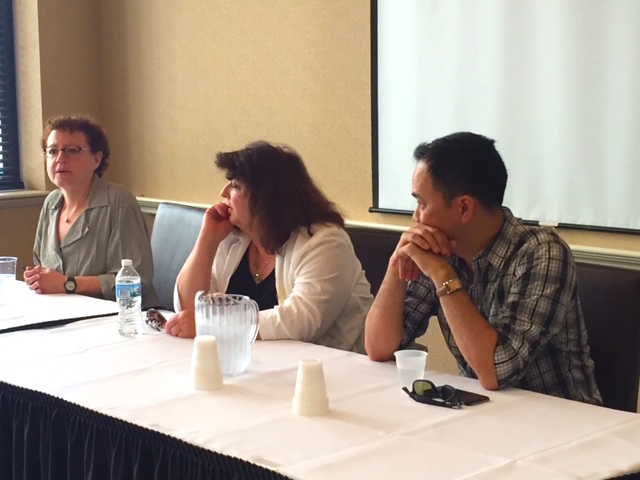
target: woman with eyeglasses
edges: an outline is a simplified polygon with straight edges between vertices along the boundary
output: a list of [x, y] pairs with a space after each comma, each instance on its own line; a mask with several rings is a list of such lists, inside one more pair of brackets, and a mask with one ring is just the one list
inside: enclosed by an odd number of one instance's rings
[[182, 337], [195, 337], [194, 298], [198, 290], [247, 295], [259, 304], [259, 335], [262, 340], [291, 339], [316, 343], [346, 350], [363, 351], [363, 336], [364, 319], [372, 300], [369, 285], [344, 226], [343, 217], [311, 179], [299, 155], [288, 147], [256, 142], [241, 150], [217, 154], [216, 166], [225, 171], [228, 182], [221, 192], [224, 201], [207, 209], [196, 244], [177, 278], [175, 304], [177, 314], [166, 325], [167, 333]]
[[87, 116], [60, 116], [49, 119], [45, 125], [41, 142], [45, 154], [48, 177], [59, 188], [48, 194], [40, 214], [33, 253], [35, 266], [27, 267], [23, 276], [30, 289], [40, 293], [75, 293], [115, 300], [115, 277], [121, 266], [121, 259], [130, 258], [142, 281], [142, 297], [144, 305], [154, 305], [158, 303], [152, 284], [153, 270], [151, 249], [146, 227], [135, 196], [122, 186], [108, 182], [102, 178], [109, 164], [109, 143], [103, 128]]

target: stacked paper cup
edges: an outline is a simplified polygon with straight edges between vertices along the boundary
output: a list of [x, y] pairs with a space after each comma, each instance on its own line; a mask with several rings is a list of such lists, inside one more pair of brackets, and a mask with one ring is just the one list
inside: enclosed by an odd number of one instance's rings
[[198, 390], [215, 390], [219, 388], [223, 385], [223, 379], [218, 356], [216, 337], [211, 335], [197, 335], [194, 340], [194, 346], [192, 354], [191, 369], [191, 380], [193, 389]]
[[324, 415], [329, 412], [329, 403], [327, 395], [322, 363], [320, 360], [314, 359], [312, 360], [300, 360], [299, 362], [296, 385], [293, 400], [293, 413], [298, 415], [309, 416], [315, 416]]

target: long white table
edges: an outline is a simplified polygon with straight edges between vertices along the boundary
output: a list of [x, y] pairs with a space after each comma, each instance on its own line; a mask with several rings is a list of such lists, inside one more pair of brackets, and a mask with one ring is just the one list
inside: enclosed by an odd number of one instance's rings
[[71, 321], [114, 314], [118, 312], [117, 302], [87, 296], [72, 294], [38, 294], [28, 288], [24, 282], [18, 280], [12, 285], [3, 286], [11, 290], [11, 301], [8, 305], [0, 307], [0, 333], [35, 326], [49, 326]]
[[[399, 387], [394, 363], [372, 363], [366, 356], [294, 341], [257, 341], [253, 348], [251, 364], [243, 375], [226, 379], [223, 389], [213, 392], [192, 391], [188, 378], [193, 341], [158, 333], [131, 339], [119, 337], [113, 316], [65, 325], [56, 329], [22, 331], [0, 335], [0, 381], [53, 395], [65, 400], [223, 454], [232, 455], [298, 479], [384, 479], [407, 478], [463, 479], [545, 479], [606, 478], [640, 470], [640, 415], [578, 403], [516, 389], [496, 392], [484, 392], [477, 381], [427, 370], [425, 377], [435, 382], [490, 395], [490, 403], [454, 410], [415, 403]], [[306, 358], [322, 359], [330, 404], [330, 414], [322, 417], [302, 417], [291, 414], [298, 360]]]

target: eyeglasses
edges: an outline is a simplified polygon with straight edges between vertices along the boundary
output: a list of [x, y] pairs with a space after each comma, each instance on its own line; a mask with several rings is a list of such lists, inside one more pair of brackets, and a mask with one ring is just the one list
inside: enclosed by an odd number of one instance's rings
[[414, 381], [411, 392], [405, 387], [402, 388], [414, 401], [427, 404], [456, 409], [461, 409], [461, 404], [456, 394], [456, 389], [449, 385], [444, 385], [438, 388], [432, 381], [420, 379]]
[[71, 146], [61, 148], [53, 147], [48, 147], [45, 151], [47, 157], [51, 159], [56, 158], [61, 151], [65, 155], [69, 157], [75, 156], [79, 154], [83, 151], [88, 151], [91, 149], [87, 147]]

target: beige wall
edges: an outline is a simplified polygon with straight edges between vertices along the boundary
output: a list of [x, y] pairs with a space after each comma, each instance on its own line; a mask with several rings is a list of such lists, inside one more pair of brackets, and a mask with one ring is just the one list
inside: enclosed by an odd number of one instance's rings
[[336, 199], [349, 216], [364, 218], [370, 203], [370, 141], [369, 34], [368, 1], [253, 1], [171, 2], [111, 0], [102, 2], [104, 120], [114, 142], [113, 179], [128, 185], [139, 195], [210, 204], [217, 199], [224, 180], [212, 164], [216, 151], [240, 148], [256, 138], [288, 143], [302, 153], [313, 175], [332, 198]]
[[[56, 113], [82, 112], [91, 114], [103, 122], [109, 133], [113, 154], [107, 177], [125, 185], [140, 196], [207, 204], [215, 202], [225, 179], [213, 167], [214, 152], [238, 148], [257, 138], [290, 144], [302, 154], [314, 178], [351, 220], [379, 223], [409, 225], [409, 218], [368, 213], [372, 196], [371, 169], [370, 0], [234, 0], [186, 0], [179, 2], [148, 0], [14, 0], [18, 39], [19, 105], [23, 170], [28, 188], [45, 189], [43, 162], [38, 145], [43, 118]], [[639, 236], [573, 231], [560, 232], [572, 244], [640, 251]], [[29, 245], [33, 238], [35, 216], [0, 210], [0, 223], [19, 226], [10, 240], [0, 236], [0, 251], [7, 251], [8, 243]]]
[[[27, 207], [0, 208], [0, 255], [8, 255], [18, 257], [18, 263], [20, 267], [33, 264], [33, 244], [35, 236], [35, 230], [40, 210], [40, 206], [25, 206]], [[18, 271], [18, 277], [21, 278], [21, 273]]]
[[70, 114], [80, 112], [90, 114], [100, 119], [102, 113], [101, 74], [102, 61], [101, 54], [99, 4], [98, 0], [58, 0], [54, 1], [40, 0], [38, 4], [40, 65], [42, 94], [42, 108], [44, 118], [56, 114]]

